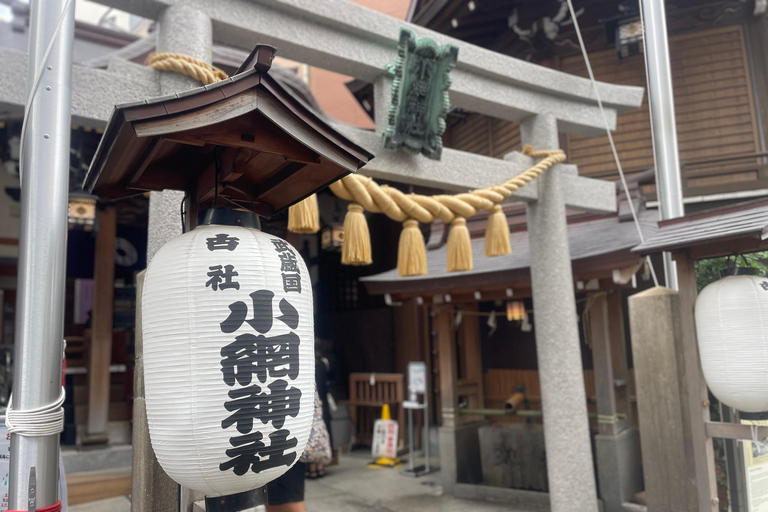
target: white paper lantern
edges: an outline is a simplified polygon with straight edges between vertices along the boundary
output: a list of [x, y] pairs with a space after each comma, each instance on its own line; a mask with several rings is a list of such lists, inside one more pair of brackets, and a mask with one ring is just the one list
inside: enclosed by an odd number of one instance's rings
[[743, 412], [760, 412], [768, 410], [768, 278], [750, 275], [739, 275], [726, 277], [709, 285], [702, 290], [696, 302], [695, 315], [698, 341], [704, 377], [713, 394], [722, 402]]
[[309, 274], [300, 255], [284, 240], [251, 228], [205, 224], [173, 240], [160, 249], [147, 269], [142, 298], [142, 323], [146, 406], [152, 446], [164, 471], [176, 482], [210, 496], [228, 495], [258, 488], [286, 472], [299, 458], [307, 442], [312, 422], [315, 366], [312, 292]]

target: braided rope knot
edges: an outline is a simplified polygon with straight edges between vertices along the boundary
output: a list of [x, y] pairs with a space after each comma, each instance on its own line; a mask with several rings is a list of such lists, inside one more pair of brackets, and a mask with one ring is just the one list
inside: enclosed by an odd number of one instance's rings
[[183, 54], [168, 52], [154, 52], [148, 56], [145, 63], [154, 69], [162, 71], [169, 71], [183, 74], [203, 83], [205, 86], [228, 78], [228, 75], [223, 71], [198, 59]]

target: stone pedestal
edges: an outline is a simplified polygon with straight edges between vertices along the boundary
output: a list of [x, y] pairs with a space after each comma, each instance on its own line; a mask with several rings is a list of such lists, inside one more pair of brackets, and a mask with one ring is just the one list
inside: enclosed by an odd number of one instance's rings
[[622, 503], [631, 501], [636, 493], [643, 490], [643, 479], [641, 462], [639, 432], [636, 427], [630, 427], [615, 435], [596, 435], [595, 442], [598, 471], [599, 494], [604, 504], [604, 512], [624, 512]]
[[455, 484], [460, 483], [476, 484], [482, 482], [482, 472], [480, 460], [480, 449], [478, 431], [485, 423], [480, 422], [454, 427], [441, 427], [439, 432], [440, 448], [440, 466], [444, 493], [453, 495]]
[[509, 424], [480, 427], [479, 431], [480, 451], [484, 484], [489, 486], [547, 492], [548, 487], [544, 435], [542, 426], [537, 424]]

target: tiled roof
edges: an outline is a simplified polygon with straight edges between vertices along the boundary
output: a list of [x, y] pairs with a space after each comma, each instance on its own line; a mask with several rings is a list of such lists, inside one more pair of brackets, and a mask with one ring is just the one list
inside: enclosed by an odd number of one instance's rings
[[[518, 269], [527, 269], [530, 265], [528, 231], [512, 232], [510, 238], [511, 254], [495, 257], [484, 257], [484, 239], [480, 237], [472, 240], [472, 247], [474, 267], [470, 272], [447, 272], [446, 267], [447, 246], [445, 245], [427, 251], [428, 275], [404, 278], [399, 276], [396, 269], [362, 278], [364, 282], [430, 281], [465, 276], [487, 274]], [[594, 220], [574, 223], [568, 226], [568, 232], [571, 257], [573, 261], [585, 259], [624, 250], [628, 251], [639, 243], [640, 239], [633, 222], [620, 222], [618, 217], [607, 217]], [[657, 228], [658, 211], [654, 210], [644, 210], [638, 213], [645, 239], [654, 235]]]
[[661, 223], [657, 233], [633, 249], [634, 253], [645, 254], [668, 251], [700, 244], [720, 241], [724, 241], [751, 236], [768, 237], [768, 201], [763, 200], [756, 202], [738, 205], [724, 209], [701, 213]]

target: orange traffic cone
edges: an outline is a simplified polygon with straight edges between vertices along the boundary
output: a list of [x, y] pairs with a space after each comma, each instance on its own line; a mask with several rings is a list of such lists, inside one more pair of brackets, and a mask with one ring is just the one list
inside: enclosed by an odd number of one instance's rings
[[381, 418], [374, 423], [374, 427], [372, 449], [372, 454], [376, 460], [368, 465], [372, 468], [395, 468], [403, 464], [397, 455], [398, 435], [398, 422], [391, 419], [390, 409], [388, 404], [383, 404]]

